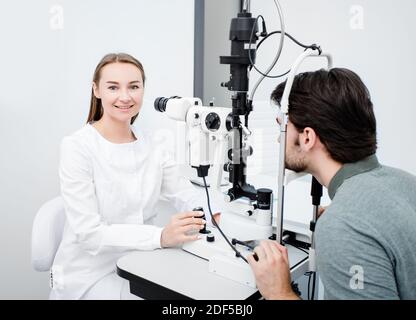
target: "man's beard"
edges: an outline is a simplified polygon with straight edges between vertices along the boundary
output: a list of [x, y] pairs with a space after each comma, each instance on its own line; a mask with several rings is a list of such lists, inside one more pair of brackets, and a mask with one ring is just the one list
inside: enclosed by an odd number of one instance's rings
[[298, 138], [294, 143], [294, 148], [291, 148], [292, 151], [290, 156], [287, 149], [285, 159], [285, 168], [289, 170], [291, 170], [297, 173], [304, 172], [305, 172], [307, 168], [305, 159], [305, 155], [301, 156], [300, 148], [300, 144], [299, 137]]
[[285, 168], [293, 171], [297, 173], [306, 171], [307, 167], [305, 162], [305, 158], [304, 157], [296, 159], [292, 158], [288, 158], [286, 154], [285, 167]]

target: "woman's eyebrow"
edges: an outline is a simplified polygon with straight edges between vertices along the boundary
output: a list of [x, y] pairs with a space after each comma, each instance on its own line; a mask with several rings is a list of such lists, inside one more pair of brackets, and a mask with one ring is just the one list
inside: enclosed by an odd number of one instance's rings
[[[118, 82], [114, 81], [106, 81], [106, 83], [113, 84], [120, 84]], [[139, 80], [135, 80], [128, 83], [131, 83], [129, 84], [136, 83], [141, 83], [141, 81]]]

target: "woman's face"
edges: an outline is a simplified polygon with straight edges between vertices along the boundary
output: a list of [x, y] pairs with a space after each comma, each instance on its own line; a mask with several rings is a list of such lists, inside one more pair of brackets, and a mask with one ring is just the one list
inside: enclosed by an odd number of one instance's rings
[[134, 65], [130, 63], [121, 63], [115, 62], [104, 66], [101, 70], [99, 82], [93, 84], [95, 98], [101, 99], [101, 100], [104, 111], [103, 117], [110, 118], [113, 120], [130, 123], [130, 119], [139, 113], [142, 105], [144, 92], [142, 75], [139, 69]]

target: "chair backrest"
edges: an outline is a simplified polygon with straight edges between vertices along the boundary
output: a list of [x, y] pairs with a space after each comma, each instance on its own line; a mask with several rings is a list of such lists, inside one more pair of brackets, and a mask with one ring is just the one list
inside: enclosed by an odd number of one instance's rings
[[32, 241], [31, 245], [32, 263], [33, 268], [37, 271], [49, 271], [53, 263], [57, 250], [62, 239], [65, 222], [65, 212], [63, 199], [59, 196], [44, 203], [38, 211], [35, 217], [32, 228]]

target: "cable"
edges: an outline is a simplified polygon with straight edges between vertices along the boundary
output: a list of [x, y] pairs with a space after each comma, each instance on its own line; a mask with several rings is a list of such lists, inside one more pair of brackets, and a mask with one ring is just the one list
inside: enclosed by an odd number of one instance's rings
[[[310, 271], [305, 273], [308, 277], [308, 300], [314, 300], [315, 290], [316, 276], [316, 272]], [[283, 240], [283, 242], [294, 247], [303, 252], [309, 255], [309, 253], [305, 250], [295, 245], [289, 241], [285, 240]], [[310, 289], [311, 279], [312, 281], [312, 290]], [[312, 292], [312, 296], [311, 294]]]
[[[249, 100], [252, 101], [255, 93], [257, 89], [260, 84], [268, 74], [273, 69], [280, 57], [283, 47], [285, 36], [284, 37], [285, 31], [285, 27], [283, 15], [282, 10], [280, 6], [280, 3], [276, 0], [274, 0], [274, 2], [278, 11], [278, 13], [280, 21], [280, 27], [282, 35], [281, 39], [280, 39], [278, 51], [274, 60], [270, 67], [269, 67], [265, 73], [261, 73], [262, 77], [258, 80], [254, 86], [252, 91], [249, 97]], [[255, 65], [252, 60], [251, 53], [251, 45], [253, 38], [255, 26], [256, 26], [258, 21], [259, 17], [257, 17], [255, 23], [253, 26], [250, 38], [249, 45], [249, 50], [248, 50], [250, 62], [253, 67], [259, 72], [260, 72], [255, 66]]]
[[[289, 33], [285, 32], [285, 36], [286, 36], [299, 46], [304, 48], [307, 49], [314, 49], [319, 50], [320, 53], [322, 53], [321, 48], [317, 45], [316, 44], [308, 45], [303, 44], [296, 39], [292, 36]], [[257, 46], [256, 50], [258, 50], [262, 43], [271, 36], [275, 34], [279, 34], [282, 32], [280, 31], [274, 31], [272, 32], [267, 34], [267, 36], [262, 39]]]
[[[293, 41], [297, 45], [306, 49], [318, 50], [320, 55], [322, 52], [321, 47], [315, 44], [309, 45], [307, 45], [303, 44], [296, 39], [292, 36], [289, 33], [285, 32], [285, 36], [286, 36]], [[254, 69], [261, 74], [268, 78], [279, 78], [287, 75], [291, 70], [291, 69], [279, 75], [272, 76], [268, 75], [264, 75], [260, 70], [253, 65]], [[262, 43], [271, 36], [275, 34], [279, 34], [282, 32], [280, 31], [273, 31], [261, 40], [257, 46], [256, 50], [256, 54]]]
[[[285, 32], [284, 36], [286, 36], [299, 46], [304, 48], [305, 50], [307, 49], [318, 50], [320, 55], [322, 52], [321, 47], [315, 44], [309, 45], [307, 45], [303, 44], [289, 34]], [[286, 75], [291, 71], [290, 69], [286, 72], [279, 75], [275, 75], [273, 76], [266, 74], [265, 74], [256, 67], [252, 62], [252, 60], [250, 60], [254, 69], [263, 76], [269, 78], [273, 78], [273, 79], [282, 77]], [[258, 50], [262, 43], [272, 35], [283, 33], [280, 31], [274, 31], [270, 33], [260, 41], [255, 50], [256, 54]], [[249, 59], [251, 56], [250, 51], [249, 53]]]
[[311, 300], [314, 300], [315, 292], [316, 276], [316, 272], [313, 272], [313, 273], [312, 277], [313, 275], [312, 288], [312, 293]]
[[253, 25], [250, 38], [249, 45], [248, 56], [251, 64], [251, 68], [254, 68], [261, 76], [260, 78], [254, 86], [248, 100], [253, 101], [254, 96], [257, 89], [261, 82], [266, 78], [270, 78], [274, 79], [282, 77], [287, 75], [291, 71], [290, 68], [287, 72], [274, 76], [268, 75], [275, 66], [280, 57], [283, 47], [285, 36], [286, 36], [298, 45], [303, 48], [308, 49], [318, 50], [320, 55], [322, 52], [321, 48], [318, 45], [314, 44], [308, 46], [303, 44], [290, 35], [285, 32], [285, 27], [283, 15], [282, 10], [278, 1], [274, 0], [274, 2], [277, 8], [280, 20], [281, 27], [281, 31], [275, 31], [268, 34], [260, 41], [255, 50], [256, 55], [259, 48], [264, 41], [272, 35], [278, 33], [282, 34], [279, 45], [278, 51], [274, 60], [270, 67], [264, 72], [260, 71], [256, 66], [252, 59], [251, 52], [251, 44], [253, 40], [254, 33], [255, 27], [257, 24], [260, 17], [263, 21], [263, 30], [262, 34], [266, 32], [265, 27], [265, 22], [263, 16], [259, 15]]
[[[307, 294], [308, 300], [314, 300], [315, 292], [316, 276], [316, 272], [312, 271], [310, 271], [303, 274], [306, 276], [308, 276], [308, 296]], [[311, 285], [311, 279], [312, 281], [312, 290], [310, 289]]]
[[219, 226], [215, 220], [211, 210], [209, 194], [208, 189], [206, 182], [205, 176], [202, 176], [203, 180], [207, 198], [207, 202], [210, 215], [211, 215], [211, 219], [215, 227], [217, 228], [228, 244], [233, 250], [236, 254], [237, 257], [239, 257], [247, 263], [249, 263], [248, 262], [244, 256], [242, 256], [240, 252], [232, 245]]

